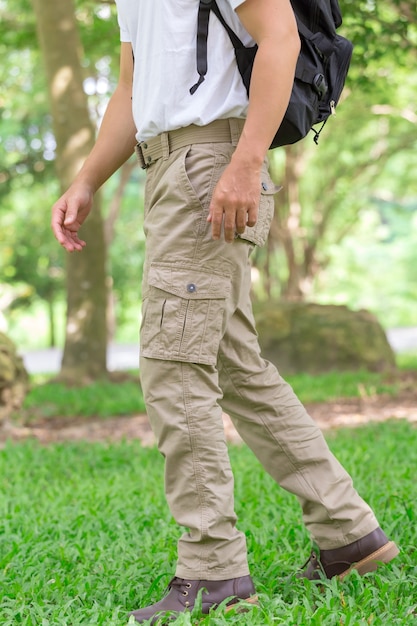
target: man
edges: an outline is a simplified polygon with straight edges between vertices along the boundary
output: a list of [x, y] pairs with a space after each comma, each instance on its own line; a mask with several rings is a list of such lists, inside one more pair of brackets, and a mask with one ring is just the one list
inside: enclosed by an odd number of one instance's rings
[[222, 409], [230, 415], [240, 434], [278, 484], [298, 496], [306, 525], [318, 546], [300, 575], [310, 578], [343, 576], [354, 566], [361, 574], [375, 569], [378, 562], [389, 562], [399, 551], [379, 527], [373, 512], [354, 490], [351, 479], [330, 452], [318, 428], [275, 368], [261, 358], [250, 304], [250, 255], [255, 245], [264, 244], [273, 214], [273, 194], [276, 190], [267, 173], [266, 152], [287, 107], [300, 45], [290, 0], [218, 0], [222, 14], [246, 45], [258, 44], [249, 101], [235, 63], [234, 50], [219, 20], [211, 14], [208, 44], [208, 74], [193, 96], [189, 91], [196, 80], [196, 39], [198, 0], [117, 0], [121, 37], [120, 80], [105, 115], [95, 147], [69, 190], [53, 206], [52, 228], [57, 239], [69, 252], [82, 250], [84, 243], [77, 234], [90, 210], [94, 193], [133, 152], [135, 144], [142, 164], [147, 168], [144, 227], [147, 239], [143, 283], [140, 372], [145, 401], [158, 446], [165, 459], [166, 497], [175, 520], [187, 529], [179, 540], [177, 569], [166, 596], [155, 604], [132, 613], [139, 624], [169, 611], [180, 612], [192, 608], [201, 589], [204, 613], [227, 598], [232, 602], [254, 598], [255, 591], [248, 569], [245, 536], [237, 530], [233, 499], [233, 481], [223, 429]]

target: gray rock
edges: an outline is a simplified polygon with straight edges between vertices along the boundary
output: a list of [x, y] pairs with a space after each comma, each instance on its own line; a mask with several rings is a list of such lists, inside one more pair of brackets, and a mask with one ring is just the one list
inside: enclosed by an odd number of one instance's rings
[[283, 375], [301, 372], [314, 374], [332, 371], [355, 371], [361, 369], [372, 371], [392, 371], [396, 369], [395, 356], [384, 330], [374, 315], [365, 310], [353, 311], [344, 306], [289, 302], [271, 302], [254, 307], [258, 333], [263, 356], [275, 364]]
[[24, 365], [22, 357], [18, 355], [16, 347], [12, 341], [4, 334], [0, 332], [0, 427], [9, 419], [13, 412], [17, 410], [21, 407], [29, 388], [29, 377]]

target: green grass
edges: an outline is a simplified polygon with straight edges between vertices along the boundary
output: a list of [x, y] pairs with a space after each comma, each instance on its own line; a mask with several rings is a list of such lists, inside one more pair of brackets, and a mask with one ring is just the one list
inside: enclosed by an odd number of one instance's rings
[[[118, 381], [114, 382], [105, 381], [97, 382], [80, 387], [68, 387], [56, 382], [51, 382], [44, 376], [32, 376], [32, 387], [25, 400], [21, 415], [27, 422], [38, 418], [63, 417], [109, 417], [134, 414], [146, 411], [144, 405], [140, 387], [138, 370], [125, 374], [121, 374]], [[324, 402], [344, 397], [372, 396], [382, 394], [396, 395], [400, 389], [400, 382], [397, 377], [365, 371], [355, 372], [333, 372], [314, 376], [307, 374], [299, 374], [285, 377], [303, 403]], [[400, 371], [409, 370], [417, 372], [417, 354], [399, 355], [398, 362]]]
[[134, 380], [124, 380], [117, 382], [103, 381], [91, 383], [80, 387], [67, 386], [56, 382], [43, 382], [37, 383], [36, 379], [24, 401], [22, 414], [28, 422], [38, 418], [63, 417], [99, 417], [104, 418], [125, 415], [137, 414], [145, 411], [144, 403], [138, 378]]
[[397, 365], [400, 369], [405, 370], [417, 370], [417, 352], [413, 351], [411, 352], [407, 352], [401, 353], [396, 356]]
[[[43, 447], [32, 440], [18, 444], [8, 443], [0, 453], [0, 626], [126, 626], [128, 611], [159, 599], [174, 570], [178, 529], [167, 510], [162, 487], [163, 460], [154, 448], [142, 448], [137, 441], [110, 444], [70, 443]], [[239, 516], [239, 527], [246, 533], [252, 574], [260, 599], [260, 607], [253, 607], [246, 613], [217, 613], [201, 618], [186, 613], [172, 623], [176, 625], [218, 626], [222, 625], [259, 626], [282, 624], [288, 626], [389, 626], [417, 623], [417, 430], [407, 422], [396, 421], [335, 432], [328, 436], [329, 445], [354, 478], [356, 487], [375, 510], [384, 529], [401, 547], [401, 555], [391, 564], [363, 578], [353, 574], [343, 584], [333, 579], [321, 590], [311, 583], [287, 579], [296, 567], [302, 564], [309, 552], [309, 539], [301, 522], [299, 506], [295, 498], [275, 486], [245, 446], [230, 446], [230, 454], [236, 478], [236, 509]]]
[[292, 387], [303, 403], [323, 402], [330, 401], [343, 397], [354, 397], [378, 395], [383, 393], [394, 395], [399, 391], [398, 381], [389, 379], [384, 375], [363, 370], [356, 372], [332, 372], [313, 376], [308, 374], [298, 374], [285, 377]]

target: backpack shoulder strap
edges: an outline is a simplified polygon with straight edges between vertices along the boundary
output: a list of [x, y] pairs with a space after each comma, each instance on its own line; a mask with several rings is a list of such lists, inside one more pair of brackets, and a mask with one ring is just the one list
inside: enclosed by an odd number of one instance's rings
[[192, 96], [204, 80], [207, 72], [207, 43], [210, 12], [212, 10], [227, 32], [230, 39], [235, 49], [242, 48], [243, 44], [239, 38], [225, 21], [215, 0], [200, 0], [198, 11], [197, 36], [197, 44], [196, 48], [197, 60], [197, 71], [199, 75], [198, 82], [189, 89]]
[[[197, 70], [199, 77], [198, 81], [189, 90], [192, 96], [204, 81], [208, 70], [207, 55], [207, 43], [210, 14], [211, 10], [216, 16], [226, 31], [236, 52], [245, 48], [241, 40], [227, 23], [221, 13], [216, 0], [200, 0], [198, 11], [196, 56], [197, 64]], [[297, 23], [298, 31], [303, 38], [312, 41], [317, 48], [326, 56], [330, 55], [333, 51], [333, 41], [320, 32], [314, 33], [295, 15]], [[314, 73], [310, 76], [311, 72], [311, 68], [309, 69], [299, 62], [296, 71], [296, 76], [305, 81], [312, 81], [314, 78]], [[307, 76], [306, 72], [310, 72]]]
[[207, 72], [207, 43], [209, 20], [211, 8], [211, 0], [200, 0], [198, 11], [197, 34], [197, 43], [196, 47], [197, 57], [197, 71], [199, 75], [199, 81], [189, 89], [190, 93], [192, 96], [204, 80]]
[[216, 0], [212, 0], [211, 5], [212, 10], [223, 26], [227, 32], [232, 44], [235, 49], [239, 49], [245, 46], [236, 34], [227, 23], [224, 19], [217, 4]]

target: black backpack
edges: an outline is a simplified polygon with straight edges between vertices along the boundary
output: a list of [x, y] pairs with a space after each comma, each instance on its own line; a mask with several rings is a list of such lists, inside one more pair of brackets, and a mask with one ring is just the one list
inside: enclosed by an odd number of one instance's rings
[[[289, 104], [282, 122], [271, 144], [271, 148], [295, 143], [305, 137], [311, 129], [315, 132], [314, 141], [318, 142], [320, 133], [328, 117], [334, 113], [344, 85], [352, 54], [353, 46], [350, 41], [337, 34], [336, 30], [342, 23], [340, 8], [337, 0], [291, 0], [297, 23], [301, 44], [301, 49], [296, 68], [294, 82]], [[257, 49], [257, 45], [247, 48], [225, 21], [215, 0], [200, 0], [198, 14], [197, 41], [197, 70], [200, 80], [189, 90], [192, 95], [204, 80], [207, 72], [207, 41], [210, 11], [214, 13], [225, 28], [234, 47], [237, 65], [248, 94], [253, 63]], [[322, 124], [318, 131], [312, 127], [317, 124]]]

